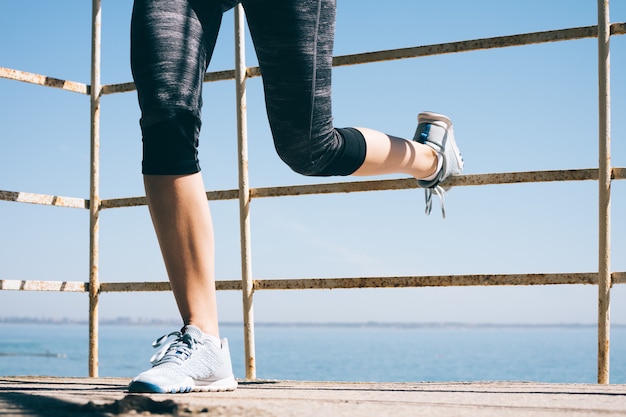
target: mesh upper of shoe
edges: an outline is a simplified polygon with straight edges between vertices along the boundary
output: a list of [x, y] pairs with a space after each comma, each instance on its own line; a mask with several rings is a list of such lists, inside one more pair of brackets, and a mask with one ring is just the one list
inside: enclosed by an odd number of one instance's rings
[[227, 378], [233, 378], [228, 350], [217, 346], [209, 340], [204, 338], [202, 332], [194, 326], [187, 326], [180, 332], [176, 331], [163, 336], [153, 343], [153, 347], [160, 348], [151, 359], [153, 367], [137, 376], [132, 383], [141, 383], [158, 386], [167, 391], [173, 390], [184, 391], [189, 391], [198, 383], [217, 381]]

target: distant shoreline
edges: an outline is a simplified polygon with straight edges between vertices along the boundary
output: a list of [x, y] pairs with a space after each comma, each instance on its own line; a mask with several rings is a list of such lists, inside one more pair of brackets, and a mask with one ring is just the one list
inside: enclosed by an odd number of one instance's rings
[[[427, 328], [431, 329], [438, 328], [460, 328], [464, 329], [483, 328], [596, 328], [596, 323], [487, 323], [441, 322], [376, 322], [372, 321], [362, 322], [301, 322], [256, 322], [255, 327], [320, 327], [353, 328], [369, 327], [374, 328]], [[89, 320], [66, 318], [42, 318], [20, 317], [0, 317], [0, 324], [35, 324], [58, 325], [68, 324], [87, 325]], [[99, 325], [135, 325], [142, 326], [163, 325], [180, 326], [180, 320], [154, 319], [142, 319], [121, 317], [119, 318], [104, 318], [100, 320]], [[242, 322], [221, 322], [220, 326], [243, 326]], [[618, 328], [626, 327], [626, 324], [612, 323], [612, 327]]]

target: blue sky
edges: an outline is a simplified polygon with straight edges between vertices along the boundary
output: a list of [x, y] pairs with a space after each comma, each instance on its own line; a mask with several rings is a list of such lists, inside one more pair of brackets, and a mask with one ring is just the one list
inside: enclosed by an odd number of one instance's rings
[[[458, 187], [450, 191], [447, 203], [448, 219], [423, 215], [423, 191], [415, 190], [256, 200], [252, 203], [252, 269], [254, 278], [287, 278], [504, 273], [578, 272], [597, 271], [597, 184], [593, 182]], [[411, 138], [419, 110], [435, 110], [451, 116], [468, 173], [590, 168], [597, 167], [597, 40], [573, 41], [337, 68], [334, 73], [334, 113], [336, 126], [364, 126]], [[575, 322], [592, 323], [596, 321], [597, 288], [592, 286], [554, 286], [550, 287], [450, 288], [256, 292], [255, 316], [258, 321], [342, 321]], [[587, 0], [476, 1], [444, 0], [438, 2], [339, 0], [335, 54], [339, 55], [596, 24], [596, 1]], [[87, 96], [0, 79], [0, 189], [89, 198], [89, 100]], [[0, 4], [0, 66], [89, 84], [90, 4], [87, 0], [3, 0]], [[88, 211], [0, 202], [0, 279], [88, 281]], [[101, 215], [100, 279], [105, 282], [167, 280], [146, 207], [106, 210]], [[140, 170], [141, 148], [135, 92], [102, 98], [101, 189], [103, 199], [144, 195]], [[207, 190], [237, 188], [234, 86], [233, 82], [205, 83], [200, 157]], [[344, 180], [306, 178], [291, 172], [275, 155], [265, 115], [260, 78], [248, 80], [250, 174], [252, 187]], [[102, 83], [107, 84], [131, 81], [128, 59], [131, 0], [103, 0]], [[86, 294], [0, 292], [0, 316], [63, 317], [87, 318]], [[612, 165], [626, 167], [626, 81], [626, 36], [612, 37]], [[218, 279], [239, 279], [240, 273], [237, 201], [211, 203], [216, 230]], [[101, 317], [177, 318], [177, 311], [170, 293], [103, 294], [101, 301]], [[613, 182], [612, 270], [626, 271], [626, 183]], [[233, 11], [226, 13], [210, 71], [233, 68]], [[221, 320], [241, 321], [240, 293], [219, 292]], [[626, 323], [626, 288], [615, 286], [612, 292], [612, 318], [615, 323]], [[613, 1], [611, 21], [626, 22], [626, 3]], [[247, 42], [247, 63], [257, 65], [251, 43]]]

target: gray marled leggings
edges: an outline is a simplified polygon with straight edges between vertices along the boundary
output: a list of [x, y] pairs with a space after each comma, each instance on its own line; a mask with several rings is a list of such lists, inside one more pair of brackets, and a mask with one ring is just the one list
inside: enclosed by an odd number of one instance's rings
[[[305, 175], [349, 175], [361, 166], [365, 157], [365, 140], [358, 130], [350, 128], [336, 129], [332, 125], [331, 86], [332, 57], [335, 17], [335, 0], [242, 0], [262, 74], [268, 116], [276, 149], [280, 157], [295, 171]], [[155, 175], [196, 173], [200, 170], [197, 153], [202, 101], [202, 81], [212, 55], [221, 22], [223, 10], [229, 7], [218, 0], [135, 0], [131, 28], [131, 64], [142, 114], [141, 123], [143, 138], [143, 173]]]

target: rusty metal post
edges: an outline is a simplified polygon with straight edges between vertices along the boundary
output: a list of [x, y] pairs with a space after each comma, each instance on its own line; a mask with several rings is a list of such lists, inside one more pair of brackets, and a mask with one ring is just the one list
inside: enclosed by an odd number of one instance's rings
[[90, 222], [89, 263], [89, 377], [98, 377], [98, 314], [99, 278], [98, 272], [99, 252], [99, 213], [100, 209], [99, 178], [100, 110], [101, 82], [100, 78], [101, 36], [101, 0], [92, 0], [92, 29], [91, 62], [91, 76], [90, 99], [91, 105], [90, 158], [91, 162], [90, 175], [90, 198], [89, 202]]
[[598, 384], [609, 384], [610, 352], [610, 299], [611, 277], [610, 248], [610, 199], [611, 177], [610, 148], [610, 36], [609, 0], [598, 0], [598, 66], [599, 88], [599, 234], [598, 317]]
[[253, 286], [251, 270], [250, 223], [249, 211], [251, 202], [248, 172], [247, 122], [246, 111], [246, 78], [244, 20], [244, 12], [240, 3], [235, 9], [235, 46], [236, 50], [235, 77], [237, 104], [238, 156], [239, 182], [240, 226], [241, 261], [242, 269], [242, 289], [244, 336], [244, 347], [246, 374], [246, 379], [256, 379], [255, 350], [253, 303]]

